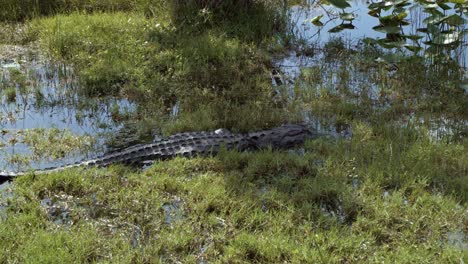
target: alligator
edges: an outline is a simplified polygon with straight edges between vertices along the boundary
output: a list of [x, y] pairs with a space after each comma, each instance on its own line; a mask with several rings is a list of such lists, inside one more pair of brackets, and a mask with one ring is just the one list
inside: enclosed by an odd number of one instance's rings
[[[113, 164], [142, 165], [149, 161], [164, 160], [179, 156], [187, 157], [216, 155], [222, 149], [244, 151], [269, 148], [276, 149], [287, 149], [304, 143], [307, 138], [315, 138], [318, 134], [313, 133], [306, 126], [297, 124], [287, 124], [268, 130], [238, 134], [232, 133], [225, 129], [220, 129], [209, 132], [205, 131], [201, 132], [188, 132], [175, 134], [166, 138], [159, 139], [151, 143], [132, 146], [121, 150], [105, 154], [97, 158], [83, 161], [68, 165], [43, 169], [32, 171], [33, 174], [45, 174], [59, 171], [70, 168], [79, 167], [105, 167]], [[25, 175], [32, 172], [18, 172], [0, 171], [0, 182], [7, 181], [19, 176]]]

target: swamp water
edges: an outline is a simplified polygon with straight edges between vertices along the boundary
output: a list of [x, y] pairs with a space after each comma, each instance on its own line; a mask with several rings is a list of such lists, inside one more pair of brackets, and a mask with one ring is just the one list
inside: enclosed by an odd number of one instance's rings
[[[447, 83], [458, 82], [458, 88], [466, 94], [468, 90], [468, 64], [467, 7], [455, 1], [446, 5], [428, 1], [412, 1], [404, 0], [376, 2], [362, 1], [329, 1], [335, 5], [324, 5], [315, 0], [308, 0], [299, 5], [288, 7], [287, 13], [289, 20], [288, 30], [294, 40], [289, 44], [292, 48], [274, 59], [278, 74], [275, 76], [279, 85], [277, 92], [292, 100], [300, 93], [311, 94], [315, 96], [325, 91], [347, 100], [353, 104], [370, 103], [373, 109], [384, 110], [392, 107], [392, 102], [395, 98], [390, 95], [391, 89], [385, 87], [389, 79], [398, 79], [396, 72], [402, 62], [411, 63], [411, 56], [421, 58], [425, 69], [437, 64], [450, 65], [452, 76], [447, 77]], [[398, 122], [404, 127], [410, 125], [417, 127], [424, 127], [432, 138], [439, 140], [448, 135], [462, 140], [467, 131], [468, 121], [463, 118], [434, 117], [430, 115], [418, 116], [411, 112], [401, 116]], [[320, 131], [337, 131], [336, 124], [327, 125], [317, 119], [317, 113], [312, 110], [304, 110], [304, 120]], [[414, 69], [406, 67], [407, 75], [412, 75]], [[404, 103], [406, 107], [412, 104], [411, 99]], [[415, 83], [422, 80], [412, 79]]]
[[[79, 94], [77, 89], [79, 84], [72, 68], [68, 66], [49, 63], [34, 47], [27, 47], [4, 45], [0, 47], [0, 98], [1, 102], [0, 115], [0, 170], [26, 170], [30, 168], [45, 168], [78, 161], [90, 156], [97, 156], [105, 151], [104, 143], [109, 133], [117, 131], [121, 126], [118, 122], [113, 120], [113, 115], [121, 113], [128, 113], [134, 110], [135, 106], [127, 100], [116, 98], [106, 98], [102, 99], [90, 98]], [[46, 137], [50, 138], [48, 142], [36, 141]], [[59, 141], [52, 147], [46, 144], [54, 144], [54, 140]], [[52, 150], [57, 147], [57, 151]]]

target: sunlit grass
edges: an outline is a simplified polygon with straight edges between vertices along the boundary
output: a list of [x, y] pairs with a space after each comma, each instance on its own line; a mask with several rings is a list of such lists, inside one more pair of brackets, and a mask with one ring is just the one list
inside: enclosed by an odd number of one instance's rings
[[[14, 183], [14, 196], [9, 199], [7, 217], [3, 219], [0, 229], [2, 260], [23, 261], [37, 257], [48, 258], [99, 261], [159, 260], [163, 261], [282, 262], [374, 262], [378, 261], [405, 262], [410, 259], [426, 262], [457, 262], [463, 254], [463, 248], [448, 239], [450, 233], [464, 233], [466, 194], [466, 158], [458, 152], [462, 146], [455, 144], [443, 152], [435, 151], [444, 144], [429, 141], [423, 136], [415, 137], [412, 129], [401, 130], [383, 126], [379, 131], [390, 131], [377, 136], [365, 125], [354, 124], [355, 136], [350, 140], [320, 140], [307, 143], [305, 155], [267, 151], [251, 153], [224, 152], [217, 158], [178, 159], [158, 163], [144, 172], [135, 172], [128, 168], [118, 167], [107, 169], [78, 169], [47, 175], [22, 177]], [[64, 222], [56, 222], [61, 217], [50, 213], [52, 204], [69, 213]], [[385, 139], [402, 142], [401, 146], [392, 146]], [[55, 246], [67, 248], [56, 255]], [[51, 205], [40, 204], [47, 198], [51, 200]]]

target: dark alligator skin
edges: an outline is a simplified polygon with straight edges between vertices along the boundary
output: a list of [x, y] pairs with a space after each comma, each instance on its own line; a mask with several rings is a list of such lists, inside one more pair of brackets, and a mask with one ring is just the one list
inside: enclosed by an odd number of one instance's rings
[[[305, 139], [314, 137], [313, 133], [303, 125], [289, 124], [284, 125], [268, 130], [239, 134], [234, 134], [224, 129], [220, 129], [210, 132], [200, 132], [178, 133], [163, 139], [158, 140], [152, 143], [133, 146], [116, 152], [106, 154], [95, 159], [87, 160], [74, 164], [32, 171], [35, 174], [44, 174], [59, 171], [70, 168], [82, 166], [84, 167], [88, 166], [103, 167], [118, 163], [131, 165], [132, 164], [138, 165], [148, 161], [161, 160], [169, 159], [178, 156], [182, 156], [186, 157], [215, 155], [219, 152], [220, 148], [224, 147], [229, 150], [234, 149], [241, 151], [260, 149], [266, 148], [281, 149], [290, 148], [304, 143]], [[0, 171], [0, 182], [11, 179], [15, 177], [24, 175], [28, 172], [18, 172]]]

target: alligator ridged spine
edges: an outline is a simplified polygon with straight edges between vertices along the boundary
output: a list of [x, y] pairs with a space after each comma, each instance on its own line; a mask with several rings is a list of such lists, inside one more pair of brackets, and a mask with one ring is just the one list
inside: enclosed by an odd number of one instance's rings
[[[222, 146], [229, 150], [234, 149], [242, 151], [253, 149], [269, 147], [276, 148], [284, 148], [303, 143], [305, 139], [312, 135], [308, 129], [301, 125], [291, 125], [289, 124], [269, 130], [254, 132], [243, 134], [234, 134], [224, 130], [218, 130], [210, 132], [189, 132], [176, 134], [149, 144], [136, 145], [125, 149], [104, 155], [98, 158], [84, 161], [74, 164], [34, 171], [35, 174], [40, 174], [49, 173], [80, 166], [88, 166], [105, 167], [115, 163], [130, 164], [139, 164], [146, 161], [163, 160], [172, 158], [176, 156], [192, 157], [198, 155], [216, 155]], [[0, 172], [0, 178], [11, 178], [27, 174], [22, 172]]]

